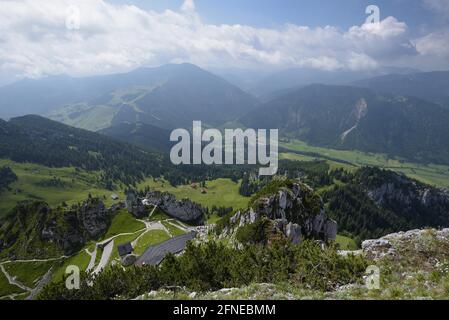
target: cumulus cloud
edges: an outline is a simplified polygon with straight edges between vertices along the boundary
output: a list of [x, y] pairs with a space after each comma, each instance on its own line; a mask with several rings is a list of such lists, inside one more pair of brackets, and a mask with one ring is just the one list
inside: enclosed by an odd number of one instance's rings
[[[105, 73], [131, 69], [145, 65], [158, 65], [166, 63], [189, 62], [206, 67], [253, 67], [262, 65], [280, 67], [310, 67], [325, 70], [345, 69], [356, 70], [373, 68], [405, 55], [417, 55], [417, 50], [408, 37], [407, 25], [390, 16], [378, 24], [366, 24], [345, 30], [330, 26], [313, 28], [289, 24], [270, 29], [241, 25], [217, 25], [203, 23], [196, 12], [194, 0], [186, 0], [178, 11], [167, 10], [163, 12], [146, 11], [132, 5], [114, 5], [102, 0], [7, 0], [0, 3], [0, 70], [14, 71], [27, 77], [36, 77], [46, 74], [66, 73], [76, 75]], [[426, 46], [424, 40], [419, 43], [422, 52]], [[74, 5], [77, 9], [69, 11]]]
[[417, 49], [421, 55], [441, 57], [449, 57], [449, 29], [443, 29], [438, 31], [431, 33], [420, 38], [415, 41]]

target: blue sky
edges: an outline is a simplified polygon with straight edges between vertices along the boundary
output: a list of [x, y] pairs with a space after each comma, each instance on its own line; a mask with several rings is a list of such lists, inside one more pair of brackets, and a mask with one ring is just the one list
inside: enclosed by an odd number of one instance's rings
[[[412, 29], [417, 30], [421, 27], [435, 26], [443, 22], [419, 0], [380, 0], [374, 1], [364, 0], [235, 0], [196, 0], [195, 3], [197, 11], [206, 23], [222, 24], [245, 24], [260, 27], [271, 27], [286, 23], [311, 26], [312, 27], [330, 25], [344, 28], [363, 23], [365, 19], [365, 8], [372, 4], [377, 5], [381, 10], [381, 17], [394, 16], [400, 20], [407, 22]], [[175, 10], [182, 5], [183, 0], [136, 0], [132, 1], [122, 0], [108, 0], [112, 3], [131, 4], [149, 10], [162, 11], [166, 9]]]
[[[292, 68], [310, 68], [322, 70], [370, 70], [385, 66], [408, 67], [424, 70], [449, 70], [449, 0], [316, 0], [9, 0], [0, 2], [0, 84], [25, 77], [35, 78], [56, 74], [80, 76], [121, 72], [144, 66], [148, 67], [171, 63], [193, 63], [205, 68], [233, 68], [271, 71]], [[380, 22], [367, 24], [365, 8], [372, 3], [380, 8]]]

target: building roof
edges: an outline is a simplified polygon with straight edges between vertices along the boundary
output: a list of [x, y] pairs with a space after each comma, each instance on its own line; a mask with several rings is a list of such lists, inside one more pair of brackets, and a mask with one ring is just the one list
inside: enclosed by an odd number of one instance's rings
[[122, 257], [126, 255], [131, 254], [133, 252], [133, 248], [130, 242], [125, 243], [120, 245], [119, 244], [117, 248], [120, 256]]
[[176, 254], [184, 250], [186, 246], [188, 241], [193, 239], [196, 235], [195, 231], [186, 234], [175, 237], [160, 244], [155, 246], [150, 246], [138, 259], [136, 263], [138, 265], [159, 265], [168, 253]]

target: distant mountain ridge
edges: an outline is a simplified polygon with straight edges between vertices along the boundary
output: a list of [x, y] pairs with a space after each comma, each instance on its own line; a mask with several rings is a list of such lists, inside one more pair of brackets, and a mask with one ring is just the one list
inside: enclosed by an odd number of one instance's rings
[[293, 91], [312, 84], [339, 85], [347, 85], [355, 81], [369, 78], [391, 74], [401, 74], [405, 75], [420, 72], [416, 69], [391, 67], [380, 67], [374, 70], [359, 71], [345, 70], [320, 70], [309, 68], [292, 68], [273, 73], [259, 80], [249, 91], [263, 101], [268, 101], [285, 93]]
[[282, 96], [264, 104], [239, 120], [247, 127], [266, 128], [278, 128], [282, 136], [299, 139], [318, 146], [381, 153], [407, 158], [419, 162], [449, 163], [449, 110], [433, 103], [416, 98], [378, 94], [366, 88], [343, 86], [311, 85]]
[[0, 99], [2, 103], [0, 117], [6, 118], [28, 114], [46, 115], [55, 120], [74, 126], [95, 131], [127, 121], [147, 123], [163, 128], [171, 128], [184, 127], [194, 120], [201, 120], [211, 125], [216, 125], [233, 120], [252, 109], [258, 103], [255, 98], [219, 77], [191, 64], [181, 64], [177, 65], [166, 65], [155, 68], [141, 68], [128, 73], [84, 78], [73, 78], [65, 76], [51, 77], [39, 80], [26, 80], [0, 88]]
[[382, 93], [387, 93], [396, 95], [413, 96], [433, 102], [449, 108], [449, 71], [439, 71], [437, 72], [428, 72], [408, 74], [394, 74], [371, 78], [354, 82], [353, 85], [367, 88]]

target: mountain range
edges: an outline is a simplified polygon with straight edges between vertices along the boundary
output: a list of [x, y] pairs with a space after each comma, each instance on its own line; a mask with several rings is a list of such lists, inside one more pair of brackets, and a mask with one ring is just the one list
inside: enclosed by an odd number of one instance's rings
[[449, 155], [449, 110], [437, 104], [416, 98], [390, 95], [382, 95], [365, 88], [341, 86], [311, 85], [284, 95], [264, 104], [240, 119], [241, 123], [248, 127], [261, 128], [278, 128], [281, 135], [302, 140], [314, 145], [333, 148], [362, 150], [368, 152], [384, 153], [411, 159], [420, 162], [427, 161], [441, 163], [448, 163]]
[[366, 79], [354, 82], [353, 84], [357, 86], [369, 88], [378, 92], [404, 96], [413, 96], [433, 102], [449, 108], [449, 71], [441, 71], [439, 72], [428, 72], [408, 74], [392, 74]]
[[89, 130], [99, 130], [125, 121], [149, 123], [162, 128], [174, 128], [191, 126], [193, 120], [201, 120], [211, 125], [217, 125], [223, 122], [230, 121], [250, 110], [256, 105], [257, 100], [237, 87], [210, 73], [190, 64], [168, 65], [156, 68], [142, 68], [128, 73], [84, 78], [75, 78], [64, 76], [51, 77], [40, 80], [25, 80], [0, 88], [0, 98], [5, 107], [0, 112], [0, 117], [5, 118], [28, 114], [39, 114], [64, 123]]
[[247, 85], [250, 92], [261, 100], [265, 102], [275, 97], [292, 90], [312, 84], [341, 85], [347, 85], [365, 79], [393, 74], [402, 75], [415, 74], [421, 71], [410, 68], [384, 67], [380, 67], [373, 70], [360, 71], [350, 70], [319, 70], [311, 68], [292, 68], [271, 73], [271, 74], [262, 76], [253, 82], [251, 86]]
[[[169, 130], [176, 128], [190, 128], [193, 120], [202, 120], [205, 127], [216, 127], [223, 128], [239, 124], [252, 128], [279, 128], [281, 136], [298, 139], [317, 146], [381, 153], [405, 158], [420, 162], [448, 163], [449, 147], [448, 139], [449, 107], [449, 72], [421, 72], [411, 69], [394, 69], [382, 68], [373, 73], [316, 71], [296, 69], [275, 73], [261, 80], [260, 90], [248, 90], [258, 95], [263, 102], [222, 78], [191, 64], [171, 65], [154, 68], [141, 68], [128, 73], [84, 78], [76, 78], [65, 76], [50, 77], [39, 80], [25, 80], [0, 88], [1, 109], [0, 116], [4, 118], [31, 113], [38, 114], [69, 125], [93, 131], [127, 142], [132, 143], [151, 151], [168, 151]], [[248, 80], [257, 78], [257, 72], [247, 74]], [[363, 76], [382, 74], [362, 81]], [[226, 78], [231, 81], [237, 77], [227, 74]], [[329, 84], [310, 84], [315, 81]], [[238, 75], [245, 75], [240, 69]], [[349, 83], [344, 86], [335, 83]], [[384, 75], [389, 72], [397, 73]]]

